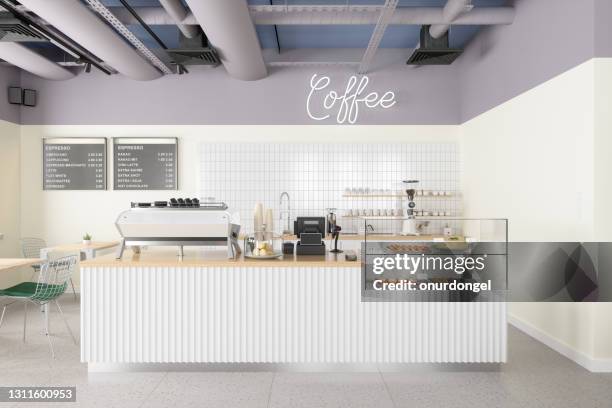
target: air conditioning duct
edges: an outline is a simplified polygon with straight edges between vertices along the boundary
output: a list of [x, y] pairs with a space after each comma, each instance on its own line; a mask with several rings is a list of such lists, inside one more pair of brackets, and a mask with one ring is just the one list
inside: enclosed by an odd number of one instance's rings
[[243, 80], [257, 80], [267, 76], [267, 69], [264, 62], [260, 45], [250, 14], [249, 9], [245, 0], [186, 0], [187, 4], [208, 38], [218, 52], [222, 63], [230, 76]]
[[151, 80], [159, 78], [162, 74], [132, 48], [114, 31], [78, 0], [20, 0], [21, 4], [54, 26], [59, 30], [86, 49], [94, 54], [122, 74], [136, 80]]
[[179, 44], [180, 42], [180, 47], [175, 49], [168, 49], [166, 50], [172, 59], [172, 63], [179, 65], [186, 66], [200, 65], [217, 66], [220, 62], [219, 58], [214, 48], [209, 45], [206, 36], [202, 33], [193, 38], [187, 38], [180, 33]]
[[174, 21], [177, 26], [182, 34], [183, 35], [188, 38], [193, 38], [198, 35], [198, 30], [197, 26], [181, 24], [187, 15], [187, 11], [181, 2], [181, 0], [159, 0], [160, 4]]
[[40, 77], [52, 80], [65, 80], [73, 78], [75, 74], [52, 61], [44, 57], [24, 46], [18, 43], [10, 42], [0, 42], [0, 58], [11, 64]]
[[420, 44], [419, 48], [415, 49], [413, 53], [410, 57], [407, 62], [408, 65], [450, 65], [460, 56], [463, 51], [462, 49], [454, 49], [449, 47], [449, 33], [447, 32], [437, 39], [432, 37], [430, 33], [430, 25], [425, 25], [421, 27], [420, 36]]
[[32, 29], [26, 24], [25, 24], [20, 20], [14, 17], [9, 13], [0, 13], [0, 41], [5, 42], [47, 42], [48, 40], [38, 32]]

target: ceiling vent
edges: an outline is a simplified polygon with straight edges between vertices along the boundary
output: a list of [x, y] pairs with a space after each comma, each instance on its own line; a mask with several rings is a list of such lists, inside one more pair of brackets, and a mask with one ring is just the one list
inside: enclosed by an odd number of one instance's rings
[[430, 34], [430, 25], [425, 25], [421, 27], [420, 38], [420, 47], [413, 52], [407, 62], [408, 65], [450, 65], [460, 56], [463, 51], [462, 49], [455, 49], [449, 48], [449, 35], [448, 30], [444, 35], [437, 39], [433, 38]]
[[32, 29], [22, 21], [14, 17], [8, 13], [0, 13], [0, 41], [5, 42], [45, 42], [48, 40], [36, 31]]
[[202, 33], [192, 38], [187, 38], [181, 33], [179, 33], [180, 37], [179, 41], [180, 45], [179, 48], [169, 49], [167, 51], [171, 58], [173, 64], [186, 66], [203, 65], [216, 66], [220, 64], [220, 60], [216, 51], [208, 42], [206, 36]]

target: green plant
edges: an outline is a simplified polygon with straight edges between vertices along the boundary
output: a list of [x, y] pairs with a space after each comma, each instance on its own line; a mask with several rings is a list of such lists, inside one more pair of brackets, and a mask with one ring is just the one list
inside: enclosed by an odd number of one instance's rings
[[83, 240], [90, 240], [92, 239], [90, 234], [86, 233], [83, 237]]

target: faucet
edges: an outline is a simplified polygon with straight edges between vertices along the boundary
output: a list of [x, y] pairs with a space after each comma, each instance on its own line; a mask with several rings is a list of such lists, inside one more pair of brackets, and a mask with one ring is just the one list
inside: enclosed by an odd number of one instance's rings
[[[290, 198], [289, 194], [285, 191], [280, 194], [279, 201], [279, 226], [281, 225], [283, 214], [286, 214], [287, 218], [287, 229], [281, 232], [288, 234], [292, 233], [291, 232], [290, 221], [291, 223], [290, 210]], [[283, 198], [286, 197], [286, 203], [287, 201], [286, 210], [282, 210]]]

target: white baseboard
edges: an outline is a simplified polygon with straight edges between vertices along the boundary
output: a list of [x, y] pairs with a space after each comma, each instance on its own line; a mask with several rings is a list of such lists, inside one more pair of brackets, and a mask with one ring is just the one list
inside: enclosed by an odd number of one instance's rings
[[518, 329], [549, 347], [564, 356], [580, 365], [591, 372], [604, 373], [608, 373], [612, 372], [612, 359], [599, 359], [591, 357], [580, 351], [576, 350], [547, 333], [516, 317], [508, 314], [508, 322]]

